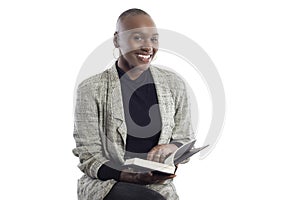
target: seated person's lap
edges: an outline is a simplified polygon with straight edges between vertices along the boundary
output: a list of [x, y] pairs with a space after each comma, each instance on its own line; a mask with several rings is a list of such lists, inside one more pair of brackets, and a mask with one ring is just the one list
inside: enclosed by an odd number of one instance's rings
[[165, 200], [165, 199], [162, 195], [157, 192], [147, 188], [145, 186], [141, 185], [123, 182], [117, 182], [113, 187], [108, 194], [104, 199], [105, 200], [153, 200]]

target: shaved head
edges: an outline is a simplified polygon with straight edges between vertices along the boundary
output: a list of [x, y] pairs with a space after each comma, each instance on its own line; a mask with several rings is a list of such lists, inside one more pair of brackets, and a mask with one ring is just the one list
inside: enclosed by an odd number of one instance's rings
[[124, 11], [118, 18], [116, 28], [116, 32], [120, 32], [132, 29], [138, 28], [140, 28], [140, 24], [139, 23], [139, 27], [135, 24], [134, 25], [133, 20], [130, 20], [134, 17], [139, 16], [141, 22], [142, 21], [149, 22], [149, 18], [152, 23], [150, 24], [148, 23], [147, 25], [145, 22], [145, 27], [155, 27], [155, 24], [150, 15], [146, 12], [140, 9], [135, 8]]
[[124, 17], [128, 16], [143, 15], [148, 15], [149, 17], [149, 14], [142, 10], [141, 9], [133, 8], [134, 9], [130, 9], [125, 11], [119, 16], [118, 21], [123, 19]]

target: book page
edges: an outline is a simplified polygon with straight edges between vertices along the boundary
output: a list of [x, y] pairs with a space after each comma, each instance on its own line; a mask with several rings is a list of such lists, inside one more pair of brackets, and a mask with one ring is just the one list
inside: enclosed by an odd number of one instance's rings
[[183, 155], [176, 159], [174, 159], [174, 164], [176, 164], [174, 165], [179, 164], [192, 156], [202, 150], [208, 147], [210, 145], [208, 145], [198, 148], [193, 148], [185, 152]]
[[164, 163], [170, 165], [174, 166], [174, 161], [178, 159], [180, 157], [186, 152], [190, 150], [194, 145], [196, 141], [197, 140], [192, 140], [191, 142], [184, 144], [180, 147], [178, 149], [165, 159]]

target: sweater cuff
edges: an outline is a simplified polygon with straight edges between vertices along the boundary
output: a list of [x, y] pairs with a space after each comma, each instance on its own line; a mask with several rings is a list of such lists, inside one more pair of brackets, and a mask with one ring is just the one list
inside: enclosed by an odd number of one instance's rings
[[117, 181], [119, 181], [119, 176], [120, 178], [121, 171], [118, 170], [110, 167], [108, 166], [112, 166], [110, 161], [109, 161], [105, 163], [99, 168], [99, 169], [97, 173], [98, 180], [99, 179], [103, 181], [110, 180], [108, 179], [113, 179]]

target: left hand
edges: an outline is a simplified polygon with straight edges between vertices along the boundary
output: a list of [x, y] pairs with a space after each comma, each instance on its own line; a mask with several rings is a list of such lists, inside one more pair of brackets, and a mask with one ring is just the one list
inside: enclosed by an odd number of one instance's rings
[[147, 156], [147, 160], [149, 160], [163, 163], [165, 159], [176, 150], [179, 148], [174, 144], [161, 144], [156, 146], [151, 149]]
[[162, 184], [165, 180], [172, 179], [177, 176], [173, 174], [169, 175], [156, 175], [151, 172], [139, 173], [130, 172], [122, 171], [120, 175], [120, 181], [125, 182], [133, 183], [138, 184], [146, 185], [151, 184]]

